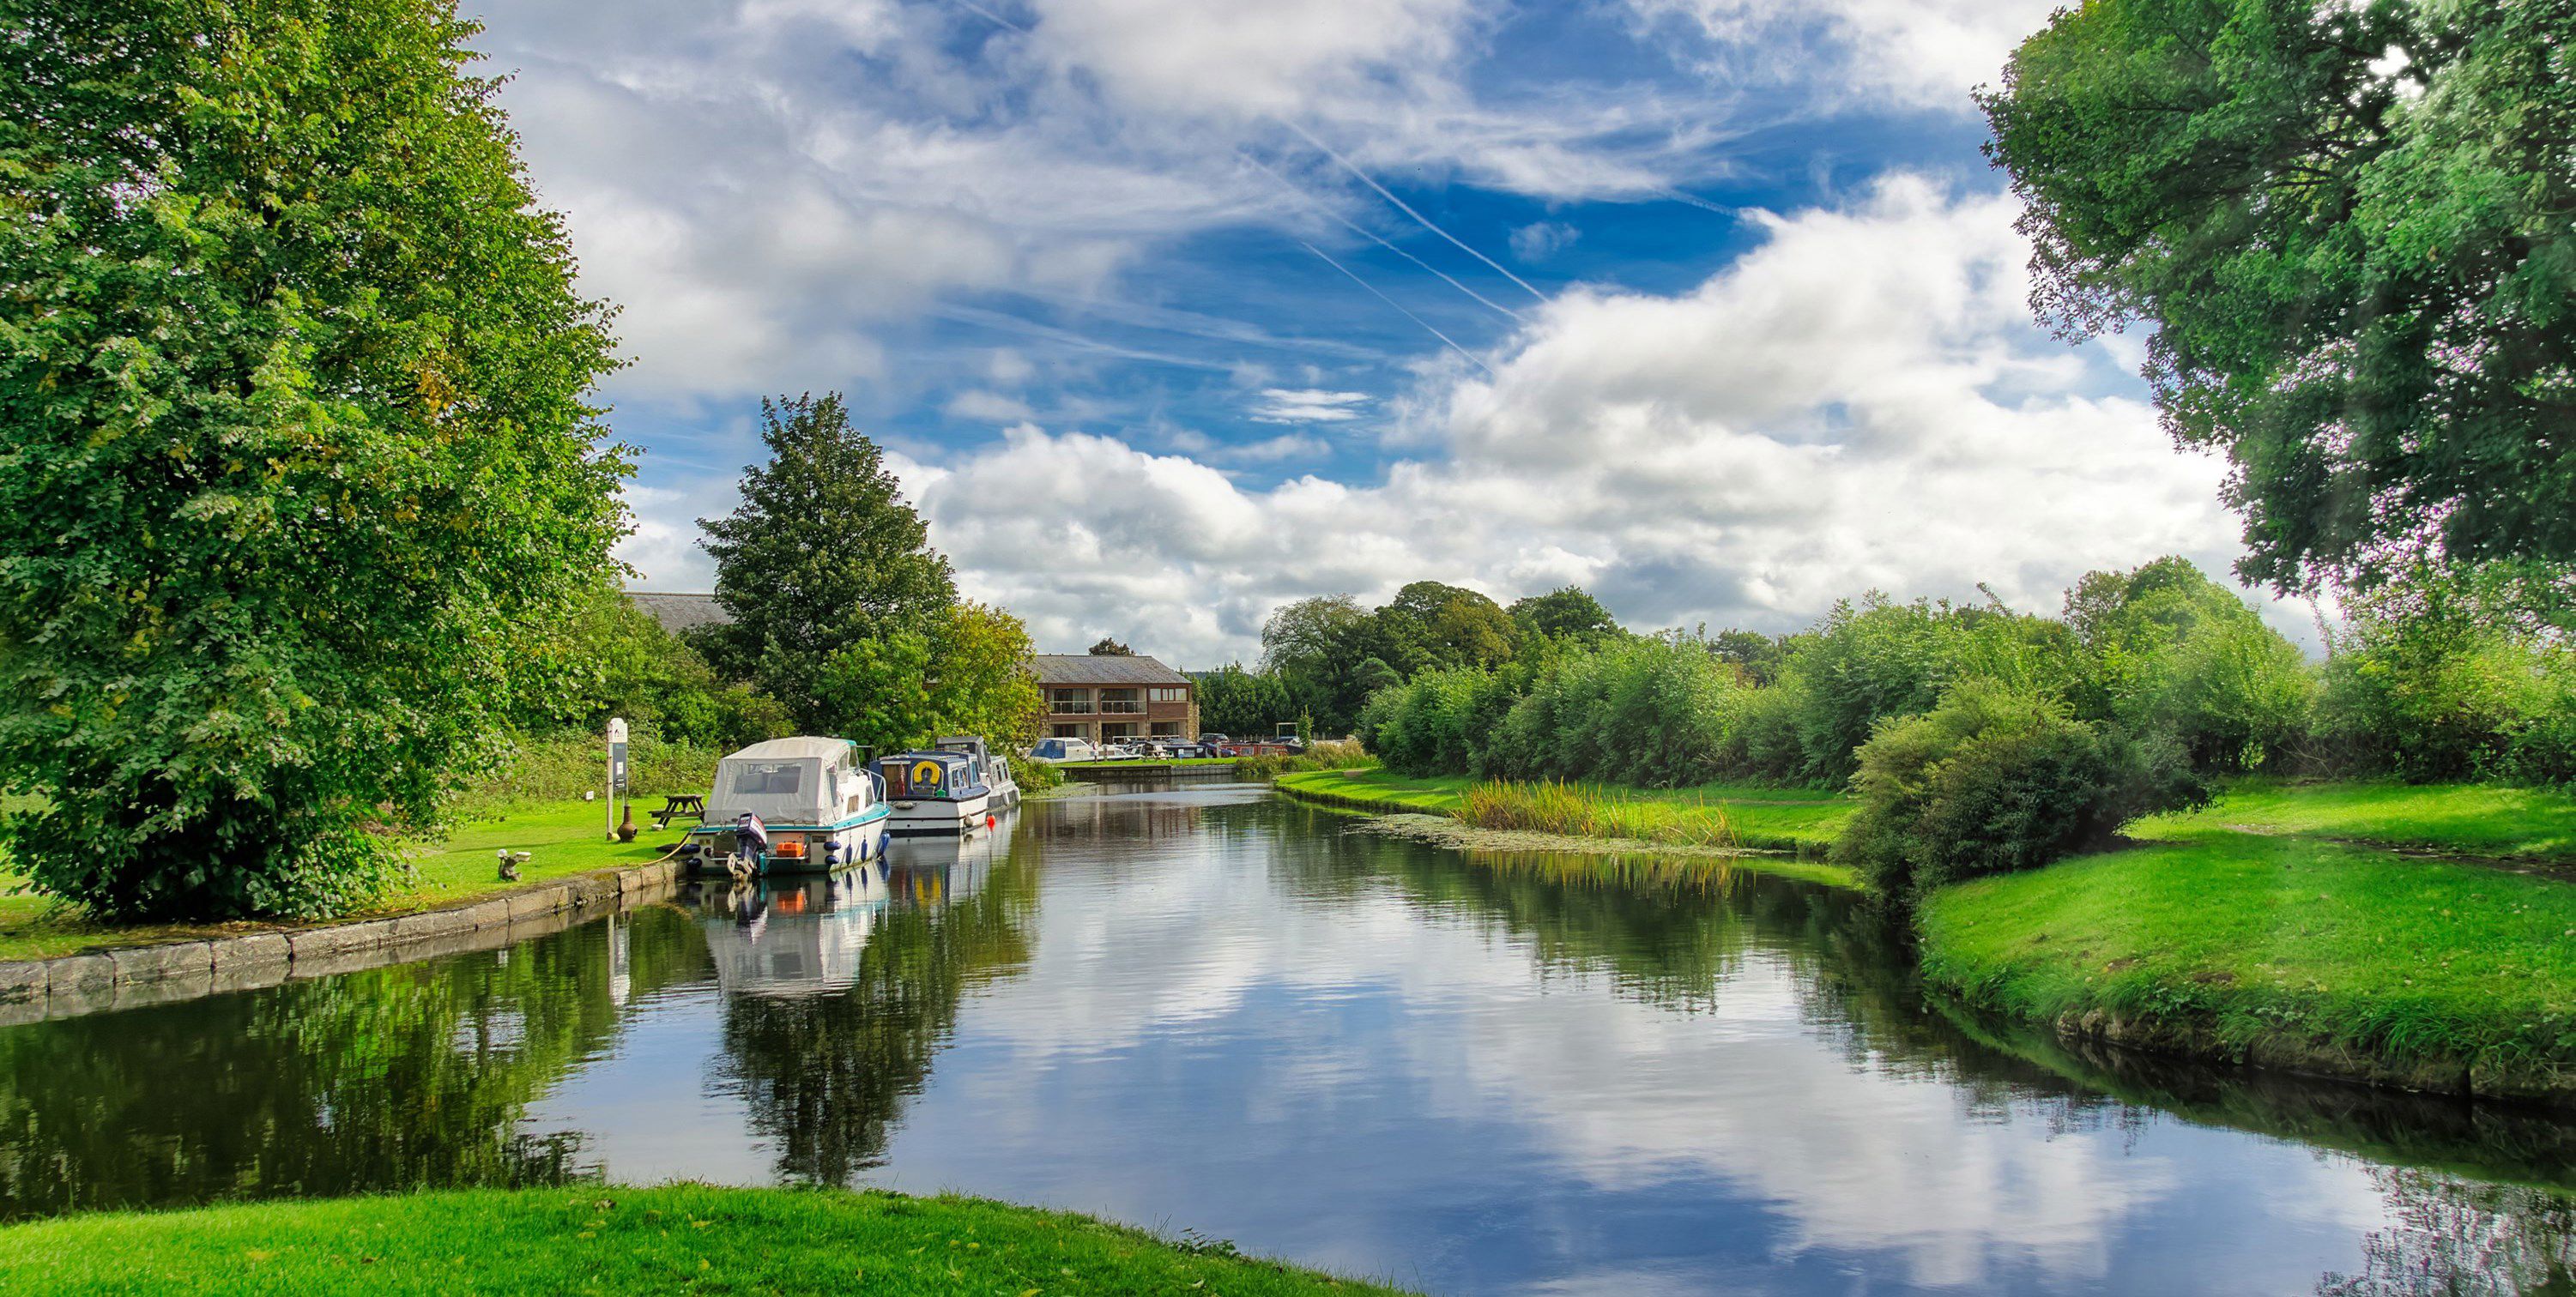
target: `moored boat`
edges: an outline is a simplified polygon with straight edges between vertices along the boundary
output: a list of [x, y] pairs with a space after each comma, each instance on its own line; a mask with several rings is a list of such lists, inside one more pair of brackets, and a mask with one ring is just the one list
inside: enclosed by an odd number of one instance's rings
[[998, 811], [1018, 805], [1021, 799], [1021, 791], [1013, 776], [1009, 758], [990, 753], [983, 738], [976, 735], [942, 736], [933, 745], [937, 750], [963, 753], [971, 757], [979, 767], [982, 781], [988, 788], [991, 808]]
[[992, 810], [991, 793], [982, 764], [970, 753], [927, 748], [879, 757], [874, 766], [892, 810], [890, 832], [896, 836], [969, 833], [985, 826]]
[[728, 872], [740, 876], [829, 872], [881, 856], [892, 813], [879, 780], [859, 762], [849, 741], [834, 738], [798, 737], [756, 743], [719, 761], [701, 825], [690, 832], [679, 853], [692, 872]]

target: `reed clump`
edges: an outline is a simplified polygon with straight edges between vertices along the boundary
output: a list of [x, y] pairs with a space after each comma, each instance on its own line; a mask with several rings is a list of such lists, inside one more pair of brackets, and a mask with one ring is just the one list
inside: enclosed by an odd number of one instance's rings
[[1486, 781], [1471, 786], [1464, 794], [1456, 818], [1480, 828], [1636, 840], [1677, 846], [1732, 848], [1740, 846], [1740, 837], [1724, 807], [1698, 801], [1677, 805], [1669, 801], [1641, 802], [1585, 785], [1553, 781]]

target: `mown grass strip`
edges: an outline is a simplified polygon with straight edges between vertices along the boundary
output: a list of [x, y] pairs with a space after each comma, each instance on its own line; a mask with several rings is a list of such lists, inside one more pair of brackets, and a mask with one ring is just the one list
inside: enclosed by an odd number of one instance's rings
[[[444, 841], [415, 849], [408, 857], [415, 871], [412, 884], [359, 918], [433, 908], [601, 868], [650, 863], [677, 841], [690, 823], [684, 820], [663, 831], [654, 831], [642, 814], [659, 800], [637, 806], [642, 832], [634, 843], [617, 843], [608, 836], [605, 803], [572, 801], [502, 808], [462, 824]], [[0, 961], [45, 958], [92, 948], [122, 947], [278, 928], [274, 923], [127, 926], [99, 924], [51, 898], [23, 890], [0, 896]], [[497, 850], [530, 851], [520, 882], [504, 882], [497, 877]], [[25, 886], [23, 878], [0, 874], [0, 889]]]
[[645, 1189], [578, 1186], [542, 1190], [458, 1192], [217, 1207], [161, 1213], [85, 1215], [0, 1228], [0, 1290], [65, 1294], [168, 1292], [566, 1293], [1037, 1293], [1220, 1292], [1251, 1295], [1376, 1294], [1398, 1291], [1235, 1254], [1230, 1244], [1180, 1244], [1085, 1217], [957, 1197], [913, 1198], [888, 1193], [672, 1186]]

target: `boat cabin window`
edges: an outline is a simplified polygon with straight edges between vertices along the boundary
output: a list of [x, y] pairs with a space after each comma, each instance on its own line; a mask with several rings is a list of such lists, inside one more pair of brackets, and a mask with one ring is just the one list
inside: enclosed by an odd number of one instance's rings
[[736, 771], [733, 788], [734, 795], [794, 795], [801, 791], [803, 767], [798, 762], [766, 765], [744, 765]]

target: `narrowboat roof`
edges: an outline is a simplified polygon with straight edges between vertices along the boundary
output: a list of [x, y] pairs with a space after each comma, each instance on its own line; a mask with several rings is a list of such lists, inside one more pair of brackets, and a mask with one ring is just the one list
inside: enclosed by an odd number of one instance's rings
[[970, 760], [974, 754], [950, 749], [916, 749], [883, 754], [875, 759], [878, 764], [897, 761], [910, 761], [926, 759], [945, 759], [957, 761]]

